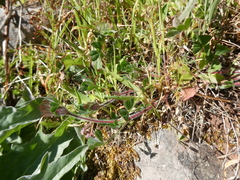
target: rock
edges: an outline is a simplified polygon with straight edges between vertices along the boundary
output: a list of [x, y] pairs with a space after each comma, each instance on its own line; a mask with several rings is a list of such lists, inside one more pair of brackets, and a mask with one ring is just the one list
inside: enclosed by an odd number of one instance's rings
[[[19, 7], [13, 7], [14, 10], [14, 8], [17, 10], [12, 11], [10, 22], [9, 33], [9, 44], [8, 48], [12, 49], [16, 49], [19, 45], [20, 40], [23, 42], [32, 42], [33, 40], [34, 33], [34, 29], [32, 24], [30, 24], [30, 20], [32, 13], [36, 12], [36, 11], [40, 10], [40, 7], [39, 6], [35, 7], [29, 7], [31, 6], [21, 8], [21, 6], [17, 6]], [[5, 12], [6, 11], [2, 8], [0, 8], [0, 25], [2, 24], [6, 17]], [[3, 36], [2, 38], [2, 33], [4, 33], [4, 29], [1, 29], [0, 38], [0, 42], [2, 47]], [[20, 37], [19, 29], [21, 29], [21, 35]], [[1, 51], [2, 53], [2, 49], [1, 47]]]
[[137, 166], [141, 169], [141, 178], [138, 178], [138, 180], [142, 179], [145, 180], [204, 180], [223, 180], [222, 162], [216, 158], [220, 155], [216, 151], [208, 145], [204, 144], [197, 146], [190, 143], [186, 146], [180, 144], [174, 132], [167, 130], [160, 130], [152, 134], [152, 139], [143, 143], [139, 144], [134, 148], [138, 153], [140, 157], [140, 161], [136, 162]]

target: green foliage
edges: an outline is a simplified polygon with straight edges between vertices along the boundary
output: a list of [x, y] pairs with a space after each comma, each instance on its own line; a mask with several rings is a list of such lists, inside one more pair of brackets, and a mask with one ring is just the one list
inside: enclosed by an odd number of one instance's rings
[[39, 110], [38, 109], [39, 105], [42, 103], [43, 99], [44, 98], [39, 98], [37, 99], [32, 101], [28, 104], [25, 106], [21, 108], [8, 107], [0, 106], [0, 112], [1, 110], [0, 119], [0, 143], [2, 142], [13, 133], [18, 131], [28, 125], [32, 123], [36, 122], [41, 118], [41, 114]]
[[215, 55], [218, 56], [224, 55], [230, 52], [230, 49], [223, 45], [219, 44], [217, 44], [216, 47], [215, 51]]
[[70, 53], [69, 55], [65, 56], [62, 60], [67, 71], [71, 66], [75, 66], [82, 67], [87, 64], [86, 63], [86, 62], [83, 61], [83, 58], [79, 57], [81, 58], [77, 58], [73, 57]]
[[176, 27], [170, 29], [166, 35], [166, 37], [172, 37], [182, 32], [183, 31], [185, 31], [189, 29], [190, 25], [190, 24], [192, 20], [193, 19], [189, 18], [185, 20], [184, 24], [181, 24]]
[[[30, 174], [35, 175], [37, 169], [43, 165], [39, 162], [43, 161], [44, 156], [47, 156], [49, 164], [55, 161], [59, 160], [59, 159], [63, 153], [64, 149], [68, 146], [74, 135], [74, 131], [65, 131], [67, 123], [65, 122], [57, 129], [53, 135], [45, 135], [43, 132], [39, 131], [33, 139], [29, 143], [17, 145], [12, 146], [10, 152], [0, 157], [0, 161], [5, 163], [1, 163], [0, 168], [2, 176], [6, 179], [16, 179], [24, 175], [28, 175]], [[54, 174], [51, 170], [49, 173]], [[14, 166], [11, 166], [13, 162]], [[68, 162], [63, 162], [66, 163]]]
[[142, 91], [127, 78], [122, 77], [116, 73], [114, 72], [109, 72], [109, 76], [110, 75], [114, 78], [119, 81], [123, 84], [131, 89], [132, 89], [137, 92], [141, 92]]
[[173, 66], [175, 67], [173, 67], [175, 71], [174, 70], [173, 78], [176, 78], [176, 81], [180, 84], [184, 84], [188, 83], [193, 79], [193, 75], [191, 71], [190, 72], [190, 68], [187, 65], [180, 61], [179, 62], [175, 62]]
[[[221, 44], [217, 34], [219, 27], [214, 30], [210, 25], [216, 23], [219, 0], [209, 1], [205, 0], [173, 1], [151, 1], [147, 0], [139, 1], [126, 1], [122, 3], [110, 1], [78, 1], [74, 0], [58, 2], [47, 0], [42, 4], [43, 10], [34, 23], [38, 29], [37, 34], [42, 37], [40, 44], [27, 44], [17, 49], [11, 62], [11, 83], [5, 89], [13, 89], [14, 98], [20, 99], [15, 107], [0, 106], [0, 177], [6, 179], [60, 179], [65, 175], [69, 178], [79, 178], [77, 171], [83, 172], [87, 170], [86, 162], [88, 150], [92, 150], [105, 144], [102, 132], [97, 128], [91, 138], [82, 133], [85, 128], [81, 121], [77, 121], [72, 117], [55, 117], [55, 112], [63, 103], [68, 109], [90, 118], [93, 113], [116, 119], [120, 116], [125, 120], [130, 120], [129, 115], [135, 108], [137, 102], [149, 102], [156, 97], [156, 91], [170, 94], [176, 92], [176, 85], [181, 88], [192, 83], [196, 83], [196, 79], [209, 83], [211, 87], [227, 88], [235, 86], [233, 80], [226, 80], [225, 74], [216, 73], [222, 69], [220, 58], [230, 52], [228, 48]], [[42, 117], [39, 107], [46, 100], [50, 101], [48, 113], [54, 117]], [[120, 101], [125, 108], [119, 110], [114, 103], [108, 106], [99, 106], [107, 99]], [[133, 96], [127, 94], [123, 96], [116, 94], [129, 89], [133, 90], [137, 95]], [[114, 128], [120, 128], [122, 123], [117, 121], [107, 126]], [[0, 76], [1, 85], [5, 76], [3, 68], [0, 71]], [[1, 93], [0, 98], [6, 99], [7, 93]], [[69, 127], [75, 123], [82, 126], [78, 127]], [[1, 57], [0, 66], [4, 67], [4, 62]], [[43, 20], [47, 20], [47, 24], [40, 24]], [[53, 93], [57, 99], [48, 96]]]
[[101, 131], [97, 129], [95, 132], [95, 135], [97, 139], [101, 142], [103, 142], [103, 138], [102, 133]]
[[131, 110], [133, 107], [134, 103], [134, 99], [132, 99], [134, 98], [130, 99], [124, 102], [124, 106], [125, 106], [127, 110]]
[[119, 112], [122, 117], [127, 121], [129, 120], [129, 112], [128, 111], [124, 109], [120, 109]]
[[193, 52], [196, 53], [197, 53], [204, 48], [206, 49], [204, 49], [207, 53], [209, 49], [209, 48], [208, 44], [212, 37], [208, 35], [200, 35], [195, 37], [197, 37], [197, 40], [194, 42], [193, 47]]
[[[33, 139], [29, 139], [29, 142], [23, 144], [21, 138], [21, 132], [26, 126], [39, 120], [42, 115], [41, 114], [39, 106], [43, 103], [44, 100], [51, 100], [48, 98], [38, 98], [31, 101], [22, 108], [4, 107], [0, 106], [1, 110], [0, 122], [1, 122], [0, 134], [1, 144], [0, 169], [1, 177], [5, 179], [60, 179], [65, 174], [72, 170], [78, 163], [81, 163], [82, 171], [86, 170], [85, 160], [87, 150], [96, 148], [96, 147], [104, 144], [102, 135], [100, 131], [96, 130], [95, 134], [98, 139], [93, 138], [83, 139], [82, 135], [79, 135], [79, 129], [68, 128], [69, 122], [64, 120], [51, 134], [44, 134], [41, 127], [38, 131]], [[50, 104], [52, 111], [55, 111], [59, 105], [56, 100], [53, 99]], [[41, 125], [43, 128], [46, 122]], [[76, 130], [77, 132], [78, 136], [76, 136]]]
[[[212, 37], [209, 35], [196, 35], [195, 40], [193, 44], [193, 52], [196, 54], [200, 54], [201, 58], [201, 60], [199, 64], [199, 68], [202, 70], [206, 68], [207, 68], [207, 74], [204, 73], [199, 75], [200, 78], [212, 84], [219, 84], [225, 79], [223, 75], [215, 73], [214, 73], [222, 68], [222, 66], [219, 60], [219, 56], [225, 55], [226, 54], [230, 52], [229, 48], [220, 44], [216, 44], [214, 50], [210, 44]], [[224, 87], [228, 87], [230, 86], [226, 86]]]

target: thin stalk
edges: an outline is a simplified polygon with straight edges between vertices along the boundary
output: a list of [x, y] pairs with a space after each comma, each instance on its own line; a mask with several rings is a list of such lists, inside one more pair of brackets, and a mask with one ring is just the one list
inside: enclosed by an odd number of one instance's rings
[[[104, 103], [100, 104], [100, 108], [107, 106], [109, 104], [114, 102], [115, 100], [116, 99], [112, 99]], [[128, 90], [123, 92], [117, 93], [115, 94], [119, 96], [125, 95], [129, 93], [132, 93], [134, 91], [132, 90]]]
[[157, 68], [157, 72], [159, 76], [160, 74], [160, 69], [161, 69], [160, 67], [161, 63], [161, 59], [159, 51], [159, 47], [157, 46], [156, 33], [154, 27], [154, 25], [152, 17], [150, 18], [149, 19], [149, 23], [151, 31], [152, 41], [152, 45], [154, 50], [154, 54], [155, 54], [157, 61], [156, 59]]
[[139, 0], [136, 0], [136, 1], [133, 6], [131, 18], [132, 28], [131, 35], [130, 39], [131, 38], [130, 46], [131, 48], [133, 43], [137, 43], [136, 38], [135, 40], [136, 36], [136, 18], [135, 16], [139, 2]]
[[[50, 111], [51, 107], [50, 104], [51, 102], [47, 100], [45, 100], [39, 107], [40, 112], [41, 112], [43, 117], [59, 116], [71, 116], [76, 118], [76, 119], [89, 121], [90, 122], [98, 123], [109, 124], [111, 123], [125, 121], [122, 117], [117, 119], [93, 119], [88, 117], [84, 117], [73, 113], [68, 111], [65, 107], [61, 107], [56, 110], [55, 113], [55, 114]], [[129, 116], [129, 120], [132, 120], [140, 116], [144, 113], [154, 108], [159, 104], [157, 103], [164, 101], [166, 98], [168, 96], [165, 96], [165, 98], [161, 98], [160, 100], [156, 100], [156, 101], [152, 103], [152, 105], [144, 109]], [[127, 94], [128, 93], [132, 92], [132, 90], [130, 90], [123, 92], [119, 93], [119, 95]], [[113, 100], [108, 101], [108, 103], [111, 102], [115, 101]], [[105, 106], [106, 103], [102, 104]]]
[[[9, 41], [9, 35], [10, 25], [10, 21], [12, 17], [12, 5], [10, 0], [6, 0], [5, 3], [6, 8], [5, 9], [6, 19], [4, 20], [5, 24], [3, 24], [3, 30], [2, 35], [3, 39], [2, 44], [2, 51], [4, 63], [5, 75], [5, 86], [7, 87], [8, 84], [10, 84], [10, 73], [11, 75], [10, 68], [10, 62], [8, 49]], [[14, 105], [13, 93], [11, 89], [10, 88], [7, 92], [6, 105]]]
[[33, 57], [35, 56], [31, 56], [30, 58], [29, 73], [29, 87], [32, 92], [33, 89], [33, 70], [34, 62]]
[[[68, 116], [66, 115], [70, 116], [75, 117], [75, 118], [80, 120], [84, 120], [96, 123], [108, 124], [116, 122], [121, 122], [125, 120], [122, 117], [117, 119], [94, 119], [86, 117], [81, 116], [76, 114], [74, 114], [70, 112], [65, 108], [63, 107], [61, 107], [57, 109], [55, 113], [57, 114], [55, 115], [62, 116]], [[154, 108], [154, 106], [156, 106], [159, 102], [160, 101], [155, 101], [153, 104], [153, 106], [150, 106], [140, 111], [129, 116], [129, 120], [132, 120], [138, 117], [144, 113]]]
[[159, 13], [158, 11], [159, 15], [159, 28], [161, 31], [161, 35], [159, 39], [158, 45], [159, 55], [157, 58], [157, 67], [158, 75], [160, 75], [161, 71], [162, 58], [161, 58], [160, 54], [162, 51], [162, 54], [165, 54], [165, 41], [164, 28], [165, 30], [164, 25], [164, 18], [166, 18], [162, 16], [164, 16], [164, 13], [162, 9], [161, 3], [159, 0], [158, 4], [159, 8], [158, 7]]

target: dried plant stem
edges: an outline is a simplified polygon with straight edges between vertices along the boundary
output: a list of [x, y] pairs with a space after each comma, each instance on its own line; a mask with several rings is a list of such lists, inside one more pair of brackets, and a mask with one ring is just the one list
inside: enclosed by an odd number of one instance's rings
[[240, 104], [240, 103], [236, 101], [230, 100], [219, 98], [209, 96], [197, 93], [196, 94], [196, 95], [202, 97], [212, 99], [221, 101], [225, 102], [232, 103]]
[[[0, 28], [3, 28], [2, 37], [3, 35], [2, 48], [3, 58], [4, 62], [5, 76], [5, 86], [9, 84], [10, 82], [10, 67], [9, 54], [8, 50], [9, 40], [9, 29], [11, 17], [12, 9], [11, 2], [10, 0], [6, 0], [5, 3], [6, 7], [5, 10], [6, 18], [4, 22], [5, 23], [0, 25], [3, 26]], [[8, 94], [6, 101], [6, 105], [13, 105], [14, 103], [12, 90], [8, 89], [9, 90], [4, 89], [7, 91], [7, 96]]]

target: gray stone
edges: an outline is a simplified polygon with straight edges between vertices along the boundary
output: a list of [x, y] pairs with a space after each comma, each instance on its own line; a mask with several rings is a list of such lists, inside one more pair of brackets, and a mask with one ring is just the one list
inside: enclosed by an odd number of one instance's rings
[[[17, 6], [19, 7], [14, 7], [12, 8], [17, 10], [13, 10], [11, 14], [9, 30], [9, 44], [8, 48], [11, 49], [15, 49], [19, 46], [19, 42], [29, 42], [33, 41], [32, 37], [34, 36], [34, 29], [32, 24], [30, 24], [30, 19], [32, 14], [40, 9], [40, 7], [25, 7]], [[5, 20], [7, 15], [5, 14], [5, 10], [2, 8], [0, 8], [0, 26]], [[1, 29], [0, 37], [0, 41], [1, 45], [3, 40], [2, 33], [4, 33], [4, 29]], [[2, 52], [2, 47], [1, 50]]]
[[186, 146], [180, 143], [179, 142], [174, 132], [167, 130], [160, 130], [152, 134], [152, 139], [137, 145], [135, 149], [138, 153], [140, 157], [140, 161], [136, 162], [137, 166], [141, 169], [141, 178], [137, 179], [150, 180], [221, 180], [225, 178], [223, 178], [222, 163], [217, 157], [218, 156], [216, 151], [208, 145], [204, 144], [197, 146], [188, 142]]

